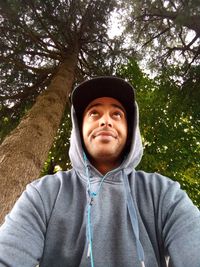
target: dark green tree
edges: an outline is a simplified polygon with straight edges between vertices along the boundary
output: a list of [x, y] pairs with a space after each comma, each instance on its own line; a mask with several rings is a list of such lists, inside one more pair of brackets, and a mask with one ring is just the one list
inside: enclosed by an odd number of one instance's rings
[[144, 149], [144, 155], [141, 163], [137, 168], [150, 172], [159, 172], [181, 183], [182, 188], [186, 190], [196, 205], [200, 208], [200, 165], [199, 161], [200, 151], [200, 104], [199, 106], [200, 92], [199, 88], [200, 82], [200, 67], [195, 67], [191, 68], [183, 84], [178, 82], [170, 77], [176, 77], [181, 70], [177, 67], [172, 66], [164, 70], [161, 74], [154, 78], [150, 78], [142, 72], [135, 61], [131, 60], [127, 65], [122, 66], [119, 70], [119, 75], [125, 77], [133, 84], [136, 89], [137, 98], [140, 109], [140, 126], [143, 139]]
[[[8, 126], [5, 132], [1, 132], [2, 139], [8, 131], [16, 125], [16, 121], [20, 119], [19, 125], [3, 141], [0, 148], [0, 176], [1, 192], [0, 201], [1, 205], [0, 212], [0, 220], [11, 207], [20, 193], [28, 182], [38, 177], [42, 168], [59, 127], [61, 119], [64, 113], [69, 93], [74, 83], [88, 76], [110, 74], [114, 67], [116, 52], [116, 47], [120, 48], [120, 43], [108, 38], [107, 31], [109, 15], [117, 5], [116, 1], [78, 0], [5, 0], [0, 2], [0, 31], [1, 35], [0, 44], [0, 72], [1, 76], [0, 97], [1, 123]], [[10, 127], [10, 123], [15, 122], [14, 126]]]
[[156, 1], [148, 0], [128, 0], [123, 2], [126, 11], [129, 10], [128, 16], [125, 16], [127, 24], [127, 30], [132, 37], [132, 44], [136, 49], [141, 58], [144, 58], [150, 62], [153, 67], [157, 68], [158, 66], [165, 67], [166, 63], [171, 64], [178, 63], [187, 65], [188, 69], [192, 64], [199, 65], [200, 57], [200, 0], [172, 0], [167, 1], [163, 0], [154, 0]]

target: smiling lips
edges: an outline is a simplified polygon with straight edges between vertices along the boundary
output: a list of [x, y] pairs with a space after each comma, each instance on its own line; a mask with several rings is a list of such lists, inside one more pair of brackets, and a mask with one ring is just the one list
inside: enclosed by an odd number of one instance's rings
[[101, 131], [97, 131], [97, 132], [93, 134], [94, 139], [96, 137], [100, 137], [98, 136], [103, 137], [110, 137], [117, 138], [117, 136], [113, 131], [107, 130], [99, 130]]

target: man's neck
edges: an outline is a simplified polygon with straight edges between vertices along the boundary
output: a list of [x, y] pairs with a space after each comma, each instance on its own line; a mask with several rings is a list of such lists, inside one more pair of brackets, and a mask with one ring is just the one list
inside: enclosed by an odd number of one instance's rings
[[104, 175], [110, 171], [114, 170], [116, 168], [120, 165], [120, 162], [119, 161], [113, 162], [106, 161], [102, 162], [91, 160], [92, 165], [102, 174]]

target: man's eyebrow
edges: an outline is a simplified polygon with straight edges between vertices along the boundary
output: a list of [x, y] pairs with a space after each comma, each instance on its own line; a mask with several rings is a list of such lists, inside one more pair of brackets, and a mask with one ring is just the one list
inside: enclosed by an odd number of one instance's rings
[[95, 104], [90, 105], [84, 110], [87, 111], [94, 107], [101, 106], [103, 104], [99, 103], [95, 103]]
[[111, 104], [111, 106], [113, 106], [121, 110], [126, 114], [126, 111], [123, 107], [123, 106], [116, 104]]
[[[86, 112], [92, 108], [95, 107], [101, 106], [104, 104], [100, 103], [97, 103], [90, 105], [86, 108], [85, 112]], [[126, 113], [126, 111], [121, 105], [115, 104], [111, 104], [111, 106], [112, 106], [119, 109], [123, 111], [123, 113], [127, 114]]]

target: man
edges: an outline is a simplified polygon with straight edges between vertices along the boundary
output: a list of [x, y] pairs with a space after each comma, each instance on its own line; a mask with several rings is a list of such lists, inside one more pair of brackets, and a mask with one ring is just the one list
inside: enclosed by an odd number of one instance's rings
[[61, 172], [44, 177], [30, 184], [17, 202], [10, 214], [7, 215], [5, 222], [0, 230], [0, 266], [32, 267], [38, 264], [42, 267], [90, 267], [137, 267], [141, 266], [152, 267], [166, 267], [166, 256], [170, 257], [170, 266], [177, 267], [200, 267], [200, 213], [183, 191], [179, 188], [179, 184], [156, 173], [147, 173], [135, 170], [142, 156], [142, 145], [138, 125], [138, 111], [133, 89], [130, 84], [120, 78], [112, 77], [98, 77], [82, 83], [72, 92], [72, 117], [73, 127], [71, 137], [71, 144], [69, 154], [74, 169], [65, 172]]

